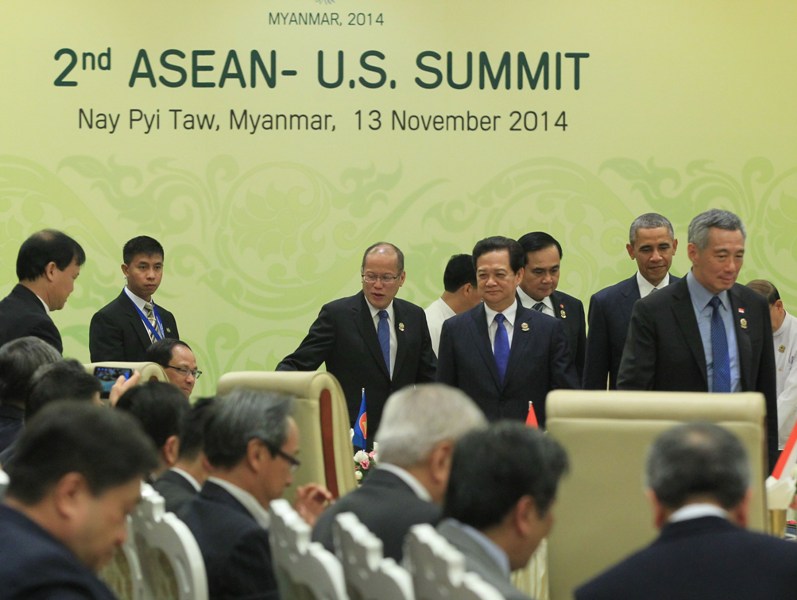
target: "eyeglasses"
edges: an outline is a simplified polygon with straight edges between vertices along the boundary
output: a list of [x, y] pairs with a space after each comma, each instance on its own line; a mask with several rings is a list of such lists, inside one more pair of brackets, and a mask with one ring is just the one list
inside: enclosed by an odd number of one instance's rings
[[362, 282], [369, 284], [373, 284], [377, 282], [377, 280], [381, 281], [385, 285], [389, 285], [395, 283], [397, 279], [399, 279], [401, 275], [385, 274], [378, 275], [373, 273], [362, 273]]
[[253, 436], [262, 443], [274, 457], [279, 457], [287, 461], [290, 465], [291, 473], [295, 473], [301, 465], [301, 461], [293, 455], [287, 453], [268, 442], [258, 435]]
[[168, 365], [166, 365], [165, 368], [173, 369], [179, 373], [184, 377], [191, 375], [196, 379], [197, 379], [202, 375], [202, 371], [197, 369], [188, 369], [183, 367], [179, 367]]

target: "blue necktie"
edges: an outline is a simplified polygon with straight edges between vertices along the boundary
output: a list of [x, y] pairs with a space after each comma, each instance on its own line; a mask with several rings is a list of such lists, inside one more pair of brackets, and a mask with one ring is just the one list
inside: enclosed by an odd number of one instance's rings
[[539, 312], [543, 312], [544, 307], [544, 303], [542, 302], [536, 302], [532, 307], [532, 309]]
[[377, 328], [377, 332], [379, 343], [386, 366], [388, 373], [390, 373], [390, 336], [388, 318], [388, 314], [386, 310], [381, 310], [378, 312], [379, 320]]
[[728, 345], [725, 328], [720, 313], [720, 300], [717, 296], [713, 296], [709, 303], [712, 307], [711, 330], [712, 359], [713, 363], [712, 392], [731, 392], [730, 363]]
[[504, 325], [505, 317], [502, 313], [497, 313], [494, 318], [497, 326], [494, 342], [494, 355], [500, 378], [502, 382], [504, 379], [508, 363], [510, 349], [507, 331]]

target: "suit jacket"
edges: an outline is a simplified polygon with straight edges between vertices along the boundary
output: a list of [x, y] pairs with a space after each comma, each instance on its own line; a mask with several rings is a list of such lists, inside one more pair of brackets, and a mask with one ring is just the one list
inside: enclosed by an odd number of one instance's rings
[[637, 552], [576, 590], [575, 595], [576, 600], [674, 600], [736, 598], [750, 600], [768, 600], [793, 598], [797, 589], [797, 545], [769, 536], [740, 529], [723, 518], [709, 516], [665, 525], [657, 539], [649, 546]]
[[313, 371], [325, 362], [327, 370], [339, 380], [346, 397], [351, 426], [358, 415], [363, 389], [365, 388], [368, 423], [367, 438], [372, 441], [378, 428], [384, 404], [390, 394], [408, 385], [435, 381], [435, 359], [423, 309], [406, 301], [395, 298], [393, 304], [397, 348], [393, 376], [389, 375], [379, 344], [375, 326], [364, 295], [361, 291], [354, 296], [336, 300], [324, 305], [308, 333], [295, 352], [284, 358], [277, 366], [277, 370]]
[[421, 499], [414, 492], [400, 477], [386, 470], [378, 469], [366, 478], [362, 486], [341, 498], [322, 513], [313, 529], [313, 539], [321, 543], [329, 550], [334, 552], [332, 537], [332, 524], [336, 515], [346, 512], [353, 512], [367, 528], [377, 537], [382, 540], [384, 556], [392, 558], [398, 562], [402, 560], [404, 539], [411, 526], [422, 523], [436, 524], [440, 517], [440, 508], [434, 504]]
[[489, 337], [485, 309], [483, 304], [449, 319], [443, 324], [438, 362], [438, 381], [461, 389], [477, 403], [490, 421], [504, 418], [524, 420], [528, 413], [529, 401], [533, 401], [535, 413], [540, 426], [545, 424], [545, 401], [549, 390], [561, 388], [578, 388], [578, 381], [561, 321], [524, 307], [518, 303], [508, 364], [504, 381], [500, 381]]
[[153, 484], [154, 489], [164, 498], [166, 511], [176, 513], [185, 505], [194, 499], [198, 493], [191, 483], [181, 474], [172, 470], [166, 470]]
[[466, 557], [466, 570], [477, 574], [489, 584], [498, 590], [506, 600], [529, 600], [530, 597], [524, 594], [512, 585], [508, 576], [502, 571], [500, 566], [491, 555], [468, 534], [459, 527], [453, 520], [448, 519], [443, 521], [438, 525], [437, 530], [447, 541]]
[[[706, 356], [685, 277], [638, 302], [634, 306], [618, 377], [618, 389], [670, 391], [687, 391], [708, 392]], [[728, 291], [734, 323], [738, 349], [741, 391], [757, 391], [762, 393], [766, 400], [767, 431], [770, 467], [774, 466], [777, 455], [777, 414], [774, 351], [769, 309], [765, 298], [742, 285], [736, 284]]]
[[0, 596], [5, 600], [47, 600], [55, 598], [59, 600], [113, 600], [117, 597], [89, 568], [79, 561], [76, 555], [47, 531], [23, 514], [5, 505], [0, 505], [0, 579]]
[[582, 379], [583, 389], [606, 389], [607, 374], [609, 378], [609, 389], [617, 389], [617, 377], [633, 306], [640, 297], [636, 274], [629, 278], [599, 291], [591, 297], [588, 312], [589, 333], [587, 338], [585, 364]]
[[0, 346], [10, 341], [27, 336], [37, 337], [53, 346], [59, 353], [63, 352], [62, 340], [59, 331], [50, 317], [41, 301], [36, 294], [21, 284], [17, 284], [6, 298], [0, 301]]
[[579, 299], [562, 292], [554, 291], [550, 297], [554, 308], [555, 316], [561, 322], [564, 327], [579, 382], [581, 381], [585, 362], [586, 328], [585, 315], [583, 304]]
[[[132, 301], [123, 290], [118, 297], [94, 314], [90, 322], [89, 335], [90, 361], [95, 362], [108, 361], [141, 362], [146, 360], [146, 351], [152, 343], [149, 336], [149, 331], [142, 321]], [[158, 304], [156, 309], [163, 325], [165, 337], [179, 339], [178, 329], [173, 314]]]
[[199, 495], [191, 502], [184, 506], [178, 515], [187, 525], [196, 539], [205, 562], [210, 599], [278, 600], [277, 583], [273, 568], [269, 543], [268, 531], [259, 525], [245, 507], [222, 487], [208, 480]]

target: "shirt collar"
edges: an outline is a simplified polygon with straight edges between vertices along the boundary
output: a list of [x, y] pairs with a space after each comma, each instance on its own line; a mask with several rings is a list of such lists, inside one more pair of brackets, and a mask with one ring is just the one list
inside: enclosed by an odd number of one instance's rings
[[[379, 309], [370, 304], [366, 297], [366, 303], [368, 307], [372, 317], [376, 321], [379, 311], [384, 309]], [[388, 314], [389, 319], [392, 323], [394, 320], [394, 314], [393, 301], [391, 300], [390, 304], [383, 310], [386, 310]]]
[[178, 467], [172, 467], [170, 470], [176, 473], [186, 479], [196, 490], [198, 493], [201, 489], [201, 486], [197, 480], [188, 472]]
[[477, 544], [483, 548], [485, 552], [495, 560], [496, 564], [508, 578], [510, 575], [510, 565], [508, 557], [505, 551], [480, 531], [470, 526], [455, 519], [447, 519], [446, 521], [460, 530], [474, 540]]
[[637, 270], [636, 279], [641, 298], [643, 298], [650, 294], [654, 289], [659, 290], [670, 284], [670, 276], [668, 272], [664, 278], [660, 281], [658, 285], [654, 286]]
[[226, 480], [215, 477], [209, 477], [208, 480], [224, 489], [233, 496], [236, 500], [242, 504], [260, 526], [267, 530], [270, 525], [270, 517], [266, 509], [260, 505], [253, 495], [239, 487]]
[[[517, 309], [517, 300], [513, 300], [513, 303], [507, 308], [501, 312], [504, 316], [508, 324], [512, 326], [514, 325]], [[484, 305], [488, 326], [494, 321], [495, 315], [499, 313], [493, 310], [485, 303]]]
[[398, 477], [409, 486], [418, 498], [432, 503], [432, 498], [428, 491], [414, 476], [404, 469], [393, 464], [381, 462], [377, 468], [391, 473]]
[[[130, 299], [143, 313], [145, 304], [147, 301], [139, 297], [129, 290], [127, 286], [123, 288], [125, 293]], [[154, 301], [150, 301], [150, 305], [151, 303], [154, 307]]]
[[708, 503], [696, 503], [692, 504], [688, 504], [680, 508], [673, 513], [668, 520], [669, 523], [673, 523], [710, 516], [720, 517], [727, 519], [728, 515], [727, 511], [714, 504]]
[[[714, 295], [701, 284], [697, 280], [694, 276], [691, 270], [687, 274], [686, 279], [689, 292], [693, 304], [698, 311], [704, 310]], [[730, 310], [730, 306], [727, 289], [717, 294], [726, 310]]]

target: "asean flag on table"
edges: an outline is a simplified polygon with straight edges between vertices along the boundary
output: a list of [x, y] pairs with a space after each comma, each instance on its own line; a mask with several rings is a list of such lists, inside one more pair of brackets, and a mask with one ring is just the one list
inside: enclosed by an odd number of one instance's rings
[[357, 417], [354, 423], [352, 443], [355, 448], [366, 449], [367, 431], [367, 418], [366, 403], [365, 390], [363, 387], [361, 403]]

